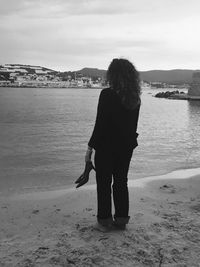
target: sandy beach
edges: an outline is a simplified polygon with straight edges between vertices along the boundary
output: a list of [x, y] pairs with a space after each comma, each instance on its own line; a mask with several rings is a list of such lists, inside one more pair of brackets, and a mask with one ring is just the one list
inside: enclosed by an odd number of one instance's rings
[[0, 266], [4, 267], [11, 266], [100, 266], [187, 266], [191, 267], [200, 266], [200, 169], [177, 171], [166, 175], [130, 181], [130, 212], [131, 220], [125, 231], [114, 230], [109, 232], [104, 232], [96, 228], [96, 197], [95, 186], [86, 186], [77, 190], [76, 188], [41, 192], [24, 193], [0, 198]]

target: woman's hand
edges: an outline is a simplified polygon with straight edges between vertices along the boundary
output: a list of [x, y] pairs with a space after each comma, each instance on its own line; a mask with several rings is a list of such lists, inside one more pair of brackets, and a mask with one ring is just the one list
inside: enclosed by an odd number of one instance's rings
[[93, 169], [94, 171], [95, 169], [95, 168], [92, 163], [92, 161], [88, 161], [87, 163], [86, 161], [84, 172], [82, 174], [75, 182], [77, 184], [76, 188], [78, 188], [88, 182], [89, 178], [90, 171]]
[[91, 161], [91, 158], [93, 150], [92, 148], [88, 146], [88, 148], [85, 155], [85, 162], [87, 162]]

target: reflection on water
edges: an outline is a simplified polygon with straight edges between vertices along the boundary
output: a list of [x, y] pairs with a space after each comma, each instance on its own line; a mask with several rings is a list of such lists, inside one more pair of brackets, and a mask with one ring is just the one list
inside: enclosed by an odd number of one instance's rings
[[191, 117], [192, 118], [198, 119], [199, 118], [200, 120], [200, 117], [197, 115], [200, 115], [200, 101], [194, 100], [190, 100], [189, 102], [188, 100], [189, 114]]
[[[100, 90], [88, 89], [52, 89], [0, 88], [0, 187], [2, 191], [8, 189], [15, 190], [25, 188], [61, 186], [66, 185], [73, 186], [73, 182], [80, 174], [84, 166], [84, 155], [87, 144], [92, 131], [96, 114], [97, 103]], [[177, 169], [199, 167], [200, 149], [200, 102], [162, 99], [154, 98], [148, 90], [143, 92], [141, 110], [138, 128], [139, 136], [138, 140], [139, 145], [134, 152], [130, 168], [130, 178], [134, 179], [152, 175], [167, 173]], [[91, 178], [91, 183], [94, 182], [94, 172]]]
[[198, 135], [199, 137], [200, 123], [200, 101], [196, 101], [196, 100], [194, 101], [188, 101], [188, 115], [189, 119], [188, 121], [189, 125], [188, 129], [192, 137], [193, 136], [196, 141], [199, 141]]
[[188, 125], [188, 129], [190, 141], [188, 142], [190, 145], [188, 149], [189, 152], [190, 150], [191, 158], [196, 160], [198, 162], [200, 158], [200, 140], [199, 136], [200, 130], [200, 101], [194, 100], [190, 101], [188, 101], [188, 118], [189, 116]]

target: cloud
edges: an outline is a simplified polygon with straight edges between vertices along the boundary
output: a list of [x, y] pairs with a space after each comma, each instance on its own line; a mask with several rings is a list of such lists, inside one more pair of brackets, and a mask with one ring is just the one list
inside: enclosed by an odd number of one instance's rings
[[198, 15], [200, 5], [199, 0], [192, 0], [188, 1], [182, 0], [139, 0], [141, 1], [133, 0], [73, 0], [5, 0], [0, 0], [0, 14], [2, 15], [17, 14], [21, 16], [39, 17], [50, 18], [63, 17], [71, 15], [83, 16], [94, 15], [100, 16], [105, 15], [117, 15], [127, 14], [152, 15], [155, 19], [157, 18], [170, 19], [171, 17], [176, 18], [189, 15], [194, 13]]
[[[120, 56], [128, 57], [136, 61], [142, 68], [156, 65], [172, 64], [187, 63], [189, 53], [196, 67], [195, 55], [199, 55], [200, 38], [197, 33], [200, 22], [199, 13], [200, 2], [196, 0], [190, 0], [190, 2], [183, 0], [142, 0], [138, 1], [132, 0], [61, 0], [0, 0], [0, 33], [1, 37], [0, 48], [0, 57], [2, 62], [9, 63], [25, 62], [31, 64], [38, 61], [38, 64], [52, 66], [62, 67], [77, 66], [94, 66], [103, 68], [107, 66], [107, 62], [113, 57]], [[180, 55], [184, 56], [185, 53], [187, 60], [180, 59]], [[172, 53], [175, 60], [171, 57]]]
[[23, 7], [23, 2], [21, 0], [17, 1], [13, 0], [0, 0], [0, 13], [1, 17], [3, 15], [13, 14], [12, 13], [20, 11]]
[[116, 1], [112, 0], [106, 1], [108, 0], [46, 0], [4, 0], [0, 0], [0, 7], [1, 5], [0, 14], [3, 15], [8, 15], [17, 14], [21, 16], [49, 17], [63, 17], [67, 15], [112, 15], [117, 14], [130, 13], [135, 12], [135, 8], [132, 4], [131, 0], [126, 0], [126, 4], [121, 0]]

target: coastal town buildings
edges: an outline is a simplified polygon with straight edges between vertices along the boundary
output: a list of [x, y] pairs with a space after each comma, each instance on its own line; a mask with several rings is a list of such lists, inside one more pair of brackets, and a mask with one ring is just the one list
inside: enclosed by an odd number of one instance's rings
[[0, 66], [0, 86], [24, 87], [51, 87], [66, 88], [70, 87], [81, 88], [102, 88], [105, 82], [100, 76], [95, 79], [91, 77], [84, 76], [80, 73], [73, 72], [73, 78], [71, 74], [66, 76], [62, 73], [38, 66], [23, 65], [17, 64], [5, 64]]

